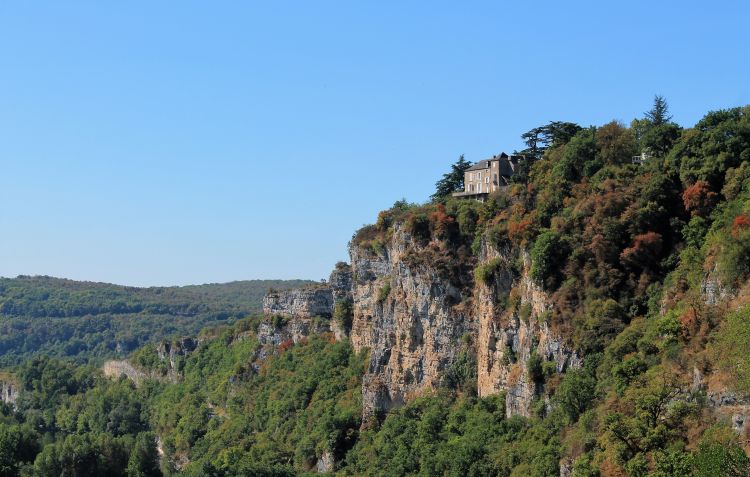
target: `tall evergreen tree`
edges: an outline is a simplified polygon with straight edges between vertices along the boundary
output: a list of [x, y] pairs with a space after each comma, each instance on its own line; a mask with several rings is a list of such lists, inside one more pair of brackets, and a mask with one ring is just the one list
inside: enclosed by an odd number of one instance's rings
[[151, 432], [142, 432], [137, 435], [134, 446], [130, 454], [127, 469], [127, 473], [128, 477], [161, 477], [162, 473], [159, 467], [159, 458], [156, 446], [155, 435]]
[[669, 113], [669, 107], [665, 98], [660, 95], [655, 95], [652, 109], [645, 114], [646, 117], [650, 122], [652, 126], [659, 126], [667, 123], [671, 121], [672, 117]]
[[656, 157], [663, 157], [670, 149], [680, 136], [682, 128], [677, 124], [671, 121], [672, 117], [669, 113], [669, 106], [664, 96], [655, 95], [652, 110], [646, 112], [643, 119], [637, 119], [630, 123], [640, 147], [640, 150]]
[[473, 165], [470, 161], [466, 161], [463, 154], [459, 158], [457, 162], [451, 165], [451, 170], [442, 176], [444, 177], [436, 183], [436, 191], [431, 197], [432, 201], [437, 201], [455, 192], [464, 190], [464, 172]]

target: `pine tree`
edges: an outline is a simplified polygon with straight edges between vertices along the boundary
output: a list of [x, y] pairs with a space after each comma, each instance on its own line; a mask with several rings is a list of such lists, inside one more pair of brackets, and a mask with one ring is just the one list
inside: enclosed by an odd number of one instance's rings
[[464, 155], [461, 155], [456, 163], [452, 164], [450, 172], [443, 175], [443, 178], [436, 183], [436, 192], [430, 197], [434, 201], [438, 201], [454, 192], [461, 191], [464, 189], [464, 173], [468, 168], [472, 166], [471, 162], [465, 160]]
[[137, 435], [128, 463], [127, 470], [128, 477], [161, 477], [162, 473], [159, 467], [159, 458], [154, 434], [150, 432], [142, 432]]
[[669, 113], [669, 108], [666, 99], [660, 95], [655, 95], [652, 109], [645, 114], [646, 118], [650, 121], [653, 126], [659, 126], [668, 123], [673, 118]]

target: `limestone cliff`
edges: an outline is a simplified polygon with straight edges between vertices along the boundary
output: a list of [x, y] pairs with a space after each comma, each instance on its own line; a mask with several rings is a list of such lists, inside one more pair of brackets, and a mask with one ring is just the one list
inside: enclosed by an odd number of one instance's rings
[[[363, 383], [363, 414], [366, 421], [392, 408], [400, 406], [418, 394], [441, 386], [460, 354], [467, 351], [476, 354], [476, 387], [480, 397], [506, 391], [507, 415], [529, 415], [532, 400], [544, 396], [544, 387], [527, 367], [532, 355], [545, 365], [546, 372], [562, 373], [567, 368], [580, 366], [582, 361], [567, 339], [550, 325], [551, 305], [548, 295], [529, 278], [530, 259], [523, 250], [508, 248], [500, 251], [483, 240], [477, 257], [449, 272], [437, 259], [441, 256], [456, 260], [439, 242], [421, 242], [397, 225], [382, 247], [375, 248], [354, 243], [350, 245], [351, 266], [338, 263], [327, 284], [311, 288], [269, 293], [264, 300], [264, 308], [269, 317], [259, 326], [258, 337], [262, 344], [276, 346], [286, 341], [295, 342], [313, 333], [335, 332], [337, 339], [346, 339], [337, 322], [323, 318], [333, 316], [336, 302], [349, 300], [352, 304], [353, 314], [349, 339], [356, 350], [369, 349], [370, 357]], [[486, 281], [474, 282], [473, 272], [475, 266], [489, 268]], [[284, 320], [272, 320], [270, 316], [282, 316]]]
[[104, 375], [111, 378], [118, 378], [124, 375], [138, 385], [145, 379], [165, 380], [176, 383], [181, 377], [181, 358], [187, 357], [200, 345], [197, 339], [190, 337], [184, 337], [176, 340], [164, 340], [154, 345], [157, 356], [161, 365], [155, 369], [142, 369], [127, 360], [110, 360], [105, 362], [101, 368]]
[[[487, 283], [477, 283], [476, 288], [476, 312], [479, 320], [477, 387], [479, 396], [487, 396], [502, 391], [506, 391], [506, 414], [528, 416], [532, 399], [545, 393], [543, 385], [529, 368], [530, 357], [535, 354], [539, 361], [554, 366], [553, 372], [560, 373], [571, 367], [580, 367], [583, 361], [561, 333], [552, 331], [549, 321], [552, 307], [548, 295], [529, 277], [530, 259], [526, 253], [507, 249], [499, 252], [483, 242], [480, 257], [480, 266], [490, 266], [493, 270]], [[520, 262], [520, 272], [514, 273], [516, 261]]]
[[444, 371], [450, 366], [458, 354], [463, 335], [476, 333], [477, 325], [471, 306], [471, 296], [442, 275], [426, 257], [430, 246], [420, 244], [401, 228], [397, 226], [392, 237], [382, 250], [375, 251], [352, 244], [350, 251], [353, 275], [353, 294], [354, 310], [351, 341], [355, 349], [370, 348], [370, 360], [363, 382], [363, 403], [365, 418], [399, 405], [418, 393], [438, 386]]
[[15, 405], [20, 393], [20, 387], [13, 376], [8, 374], [3, 373], [0, 377], [0, 401], [11, 406], [15, 406]]
[[290, 316], [310, 318], [314, 316], [322, 316], [331, 317], [334, 305], [334, 301], [332, 289], [327, 286], [312, 286], [303, 288], [279, 291], [272, 291], [266, 294], [263, 300], [263, 309], [264, 313], [270, 315], [277, 314], [286, 316]]

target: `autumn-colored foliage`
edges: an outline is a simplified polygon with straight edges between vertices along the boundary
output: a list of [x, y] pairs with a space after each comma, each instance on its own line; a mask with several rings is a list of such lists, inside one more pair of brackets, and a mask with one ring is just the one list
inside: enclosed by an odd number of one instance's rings
[[430, 214], [430, 221], [433, 227], [434, 233], [435, 236], [441, 239], [448, 239], [453, 233], [455, 229], [455, 219], [447, 214], [445, 206], [443, 203], [437, 205], [436, 210]]
[[518, 244], [530, 239], [533, 235], [533, 223], [531, 217], [526, 217], [520, 220], [510, 220], [508, 224], [508, 236], [511, 242]]
[[718, 199], [718, 194], [712, 191], [708, 182], [700, 180], [684, 190], [682, 198], [685, 209], [693, 215], [704, 217], [710, 214]]
[[278, 350], [281, 354], [291, 348], [294, 344], [294, 341], [291, 339], [287, 339], [280, 343], [278, 347]]
[[634, 268], [643, 268], [641, 269], [653, 268], [656, 264], [655, 262], [661, 252], [663, 245], [662, 236], [655, 232], [646, 232], [648, 233], [637, 235], [633, 240], [633, 244], [622, 252], [620, 256], [622, 262]]
[[734, 218], [732, 225], [732, 235], [734, 238], [738, 238], [740, 233], [750, 227], [750, 218], [745, 214], [740, 214]]

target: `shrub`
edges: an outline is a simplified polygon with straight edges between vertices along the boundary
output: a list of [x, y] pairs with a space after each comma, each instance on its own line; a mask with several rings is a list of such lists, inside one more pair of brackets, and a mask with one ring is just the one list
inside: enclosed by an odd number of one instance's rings
[[381, 304], [387, 299], [390, 294], [391, 290], [391, 286], [390, 282], [386, 282], [380, 289], [378, 293], [377, 300], [377, 304]]
[[405, 231], [413, 236], [416, 240], [423, 241], [428, 241], [430, 238], [430, 222], [428, 216], [424, 213], [415, 213], [409, 215], [405, 223]]
[[443, 376], [442, 383], [445, 387], [459, 391], [469, 395], [476, 395], [477, 387], [477, 364], [476, 353], [472, 350], [467, 348], [460, 351], [453, 363], [447, 368]]
[[687, 244], [696, 248], [701, 248], [703, 244], [709, 226], [708, 222], [705, 218], [698, 216], [694, 216], [687, 225], [684, 226], [682, 230], [682, 234]]
[[711, 347], [713, 358], [719, 368], [725, 371], [732, 379], [736, 388], [743, 393], [750, 394], [750, 354], [737, 352], [737, 350], [745, 350], [750, 349], [750, 305], [746, 305], [728, 315], [725, 321], [714, 335], [715, 340]]
[[353, 316], [353, 304], [351, 299], [342, 299], [335, 302], [333, 317], [338, 325], [345, 330], [350, 330], [351, 328]]
[[542, 358], [535, 352], [532, 352], [527, 362], [527, 368], [530, 379], [534, 382], [539, 383], [544, 382], [543, 362]]
[[740, 285], [750, 274], [750, 228], [746, 228], [742, 223], [733, 231], [732, 235], [726, 237], [723, 241], [718, 259], [719, 270], [725, 283], [730, 286], [734, 287]]
[[559, 284], [561, 273], [568, 251], [567, 243], [555, 232], [549, 230], [540, 234], [537, 238], [531, 251], [531, 259], [532, 263], [530, 272], [532, 279], [542, 284], [548, 289], [555, 289]]
[[746, 230], [750, 227], [750, 218], [745, 214], [740, 214], [735, 217], [732, 224], [732, 236], [735, 238], [739, 238], [740, 234]]
[[474, 208], [465, 203], [463, 204], [458, 213], [457, 218], [460, 233], [466, 237], [473, 237], [475, 233], [479, 216]]
[[475, 280], [488, 286], [491, 285], [496, 276], [498, 271], [504, 266], [504, 261], [499, 257], [490, 261], [483, 265], [479, 265], [475, 270]]
[[625, 312], [621, 305], [611, 298], [604, 300], [594, 300], [587, 304], [584, 317], [576, 326], [576, 341], [579, 348], [585, 352], [597, 352], [602, 351], [607, 344], [624, 328], [624, 322], [626, 318]]

